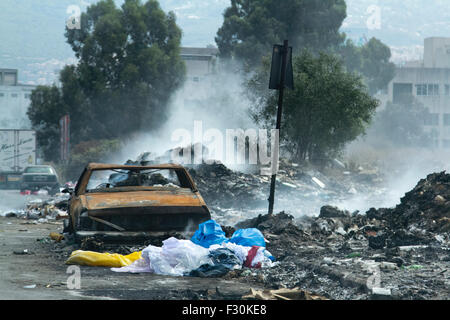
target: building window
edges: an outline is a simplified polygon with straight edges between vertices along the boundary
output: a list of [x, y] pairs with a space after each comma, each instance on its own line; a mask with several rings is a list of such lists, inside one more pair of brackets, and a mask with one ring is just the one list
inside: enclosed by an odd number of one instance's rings
[[437, 84], [428, 84], [428, 95], [431, 96], [438, 96], [439, 94], [439, 85]]
[[446, 84], [445, 87], [445, 94], [446, 96], [450, 96], [450, 85], [448, 84]]
[[6, 95], [4, 93], [0, 93], [0, 98], [4, 97]]
[[439, 84], [419, 84], [417, 85], [416, 86], [416, 90], [417, 96], [438, 96], [439, 94]]
[[416, 84], [417, 95], [420, 96], [426, 96], [427, 94], [427, 85], [425, 84], [418, 84], [417, 86]]
[[199, 82], [200, 81], [199, 77], [193, 77], [193, 81], [195, 82]]
[[446, 126], [450, 126], [450, 114], [444, 114], [443, 117], [443, 125]]
[[25, 94], [24, 95], [26, 99], [30, 99], [31, 96], [32, 95], [27, 93]]
[[439, 126], [439, 114], [435, 113], [430, 113], [426, 115], [424, 119], [424, 125], [429, 126]]
[[12, 94], [11, 95], [12, 98], [17, 98], [18, 96], [18, 94], [14, 93]]
[[16, 85], [17, 83], [17, 73], [13, 72], [14, 73], [6, 72], [4, 73], [3, 74], [3, 85], [8, 85], [6, 86], [12, 85]]
[[411, 83], [394, 83], [393, 86], [393, 103], [396, 104], [400, 104], [400, 103], [409, 101], [413, 93], [413, 84]]

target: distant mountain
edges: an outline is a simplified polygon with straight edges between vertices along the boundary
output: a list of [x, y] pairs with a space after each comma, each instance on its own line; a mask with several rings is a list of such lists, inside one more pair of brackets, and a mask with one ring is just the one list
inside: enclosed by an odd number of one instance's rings
[[[21, 82], [35, 84], [51, 83], [57, 79], [58, 72], [65, 64], [74, 62], [74, 55], [64, 36], [65, 24], [71, 14], [67, 12], [69, 7], [74, 5], [85, 11], [88, 6], [99, 1], [97, 0], [0, 0], [0, 67], [15, 68], [19, 69], [19, 78]], [[178, 23], [183, 30], [183, 46], [206, 46], [214, 43], [214, 35], [223, 22], [222, 14], [225, 7], [229, 4], [229, 0], [161, 0], [160, 4], [163, 10], [176, 12]], [[123, 4], [124, 0], [114, 0], [119, 5]]]
[[[364, 41], [364, 37], [368, 39], [373, 36], [378, 38], [390, 46], [393, 53], [393, 61], [398, 62], [408, 60], [421, 58], [423, 54], [423, 42], [426, 37], [450, 37], [450, 0], [346, 0], [347, 4], [347, 19], [341, 29], [347, 33], [349, 37], [357, 41]], [[380, 25], [378, 26], [372, 22], [378, 9], [380, 20]]]
[[[65, 64], [74, 62], [74, 57], [69, 45], [65, 42], [64, 31], [66, 21], [70, 15], [67, 11], [70, 5], [78, 5], [83, 12], [87, 6], [99, 0], [0, 0], [0, 67], [16, 68], [20, 70], [19, 81], [33, 83], [51, 83], [57, 79], [57, 73]], [[396, 61], [418, 58], [422, 55], [424, 37], [434, 36], [450, 36], [450, 0], [347, 0], [347, 10], [348, 16], [342, 28], [357, 43], [374, 36], [380, 39], [391, 47]], [[184, 46], [204, 46], [215, 43], [214, 38], [218, 28], [222, 25], [224, 9], [230, 4], [230, 0], [159, 0], [164, 11], [173, 11], [177, 14], [178, 23], [183, 30], [183, 38], [182, 42]], [[377, 5], [380, 13], [380, 29], [367, 28], [367, 21], [374, 14], [367, 11]], [[114, 0], [119, 6], [124, 0]]]

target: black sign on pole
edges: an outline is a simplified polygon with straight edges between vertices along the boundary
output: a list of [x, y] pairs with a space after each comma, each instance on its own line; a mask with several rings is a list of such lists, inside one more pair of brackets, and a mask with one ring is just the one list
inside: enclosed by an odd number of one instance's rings
[[[289, 47], [288, 40], [284, 40], [284, 45], [274, 45], [273, 51], [271, 71], [269, 89], [279, 90], [279, 94], [277, 116], [276, 128], [278, 132], [278, 137], [280, 137], [281, 120], [283, 103], [284, 88], [288, 88], [293, 89], [294, 87], [292, 60], [292, 47]], [[275, 195], [276, 171], [278, 167], [278, 153], [279, 143], [275, 146], [272, 146], [271, 154], [272, 152], [272, 169], [276, 168], [274, 173], [272, 172], [269, 202], [269, 215], [273, 214], [274, 201]], [[276, 164], [273, 163], [275, 160]], [[273, 156], [275, 154], [277, 157]]]
[[[271, 70], [270, 78], [269, 89], [279, 90], [281, 88], [282, 72], [283, 60], [284, 46], [280, 45], [274, 45], [273, 50]], [[288, 47], [286, 61], [286, 68], [284, 80], [285, 82], [283, 86], [290, 89], [294, 89], [293, 73], [292, 62], [292, 47]]]

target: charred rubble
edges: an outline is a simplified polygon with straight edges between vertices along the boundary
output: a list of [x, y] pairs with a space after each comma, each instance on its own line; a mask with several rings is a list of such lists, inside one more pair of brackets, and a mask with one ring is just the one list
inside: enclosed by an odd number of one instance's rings
[[299, 287], [310, 290], [325, 297], [335, 299], [448, 299], [449, 279], [448, 269], [450, 260], [449, 241], [449, 209], [450, 175], [443, 172], [432, 174], [420, 181], [415, 188], [403, 197], [400, 204], [391, 209], [371, 209], [365, 214], [352, 213], [328, 206], [322, 207], [318, 217], [297, 219], [284, 212], [272, 216], [262, 215], [239, 223], [235, 227], [255, 227], [260, 229], [268, 241], [267, 247], [279, 260], [279, 264], [270, 270], [261, 270], [252, 273], [251, 278], [273, 288], [290, 288]]
[[[266, 208], [269, 179], [261, 175], [236, 172], [219, 163], [191, 166], [189, 171], [213, 214], [213, 218], [221, 224], [228, 237], [237, 229], [258, 228], [267, 240], [267, 249], [278, 259], [275, 267], [264, 269], [245, 269], [231, 271], [223, 277], [265, 286], [269, 289], [300, 288], [329, 299], [448, 299], [450, 282], [449, 269], [450, 253], [449, 249], [450, 231], [450, 175], [445, 172], [431, 174], [418, 182], [417, 186], [405, 195], [395, 208], [373, 208], [364, 213], [346, 211], [329, 205], [321, 206], [316, 215], [306, 215], [288, 210], [272, 215], [263, 214], [261, 210], [251, 210], [257, 207]], [[317, 171], [305, 170], [283, 160], [276, 189], [281, 206], [296, 200], [300, 204], [304, 201], [315, 201], [322, 204], [348, 194], [350, 187], [367, 192], [382, 179], [379, 174], [363, 172], [344, 173], [339, 176], [328, 176]], [[23, 217], [43, 218], [60, 215], [63, 219], [68, 200], [50, 201], [30, 205]], [[84, 250], [113, 250], [104, 244], [93, 239], [82, 244]], [[145, 247], [119, 246], [114, 252], [126, 254]], [[312, 181], [314, 176], [328, 186], [326, 190]]]

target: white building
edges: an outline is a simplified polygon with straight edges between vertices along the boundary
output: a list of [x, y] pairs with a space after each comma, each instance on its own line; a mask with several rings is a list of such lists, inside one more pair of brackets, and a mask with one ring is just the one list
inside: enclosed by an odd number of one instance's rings
[[216, 73], [218, 50], [217, 48], [196, 48], [182, 47], [181, 50], [181, 57], [184, 61], [186, 65], [187, 69], [187, 77], [188, 81], [198, 82], [212, 74]]
[[212, 86], [217, 79], [212, 79], [217, 75], [218, 69], [218, 56], [219, 52], [217, 48], [205, 48], [183, 47], [182, 46], [180, 55], [186, 66], [186, 81], [183, 89], [184, 103], [186, 107], [192, 109], [192, 104], [198, 104], [198, 101], [204, 100], [211, 94]]
[[424, 54], [424, 59], [420, 61], [414, 61], [408, 62], [401, 66], [397, 66], [395, 78], [391, 81], [388, 87], [387, 94], [377, 95], [384, 105], [388, 100], [396, 104], [406, 95], [412, 95], [426, 107], [429, 109], [430, 115], [429, 119], [424, 119], [424, 124], [427, 130], [433, 134], [435, 147], [442, 148], [450, 148], [450, 38], [443, 38], [433, 37], [425, 39]]
[[29, 120], [26, 113], [30, 104], [31, 91], [35, 89], [36, 86], [20, 84], [18, 81], [18, 70], [14, 69], [0, 69], [0, 129], [29, 129], [30, 125]]

